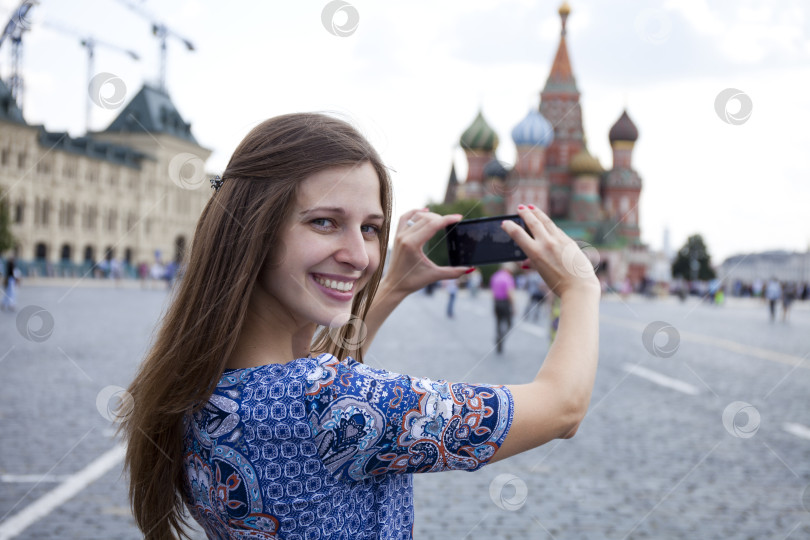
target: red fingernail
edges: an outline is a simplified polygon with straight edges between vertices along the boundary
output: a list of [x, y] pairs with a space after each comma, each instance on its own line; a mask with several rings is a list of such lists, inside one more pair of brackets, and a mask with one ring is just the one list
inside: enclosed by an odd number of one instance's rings
[[521, 265], [522, 270], [523, 269], [531, 269], [531, 268], [530, 264], [526, 263], [525, 263]]
[[534, 210], [535, 208], [535, 206], [530, 204], [529, 206], [528, 204], [529, 209]]
[[475, 267], [472, 267], [465, 271], [465, 274], [468, 274], [473, 272], [474, 270], [475, 272]]
[[518, 204], [518, 209], [525, 209], [525, 206], [521, 204], [519, 206]]

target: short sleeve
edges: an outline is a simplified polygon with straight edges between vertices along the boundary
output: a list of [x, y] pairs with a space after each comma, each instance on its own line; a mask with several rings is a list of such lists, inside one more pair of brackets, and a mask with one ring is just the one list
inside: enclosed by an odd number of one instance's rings
[[375, 369], [351, 359], [341, 362], [329, 355], [321, 355], [316, 368], [307, 374], [307, 415], [321, 460], [334, 476], [346, 480], [357, 480], [390, 473], [417, 473], [450, 470], [477, 470], [488, 462], [503, 442], [511, 425], [514, 407], [511, 394], [505, 386], [480, 384], [452, 383], [408, 376]]

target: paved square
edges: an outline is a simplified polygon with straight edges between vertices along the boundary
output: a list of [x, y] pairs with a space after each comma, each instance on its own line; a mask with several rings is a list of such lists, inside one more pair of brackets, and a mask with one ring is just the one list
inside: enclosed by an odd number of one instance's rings
[[[733, 298], [719, 308], [691, 298], [686, 301], [604, 298], [601, 307], [600, 365], [590, 412], [574, 439], [554, 442], [473, 473], [459, 472], [419, 475], [415, 478], [415, 538], [555, 538], [559, 539], [688, 538], [802, 538], [810, 536], [810, 407], [806, 406], [810, 377], [810, 305], [797, 302], [788, 322], [769, 323], [765, 304]], [[118, 387], [126, 388], [150, 342], [154, 326], [170, 297], [164, 289], [28, 286], [20, 289], [18, 313], [0, 313], [0, 362], [5, 382], [0, 402], [3, 436], [0, 440], [0, 538], [141, 538], [129, 511], [121, 465], [107, 409]], [[430, 297], [418, 292], [405, 301], [379, 333], [366, 362], [394, 371], [450, 380], [509, 384], [527, 382], [537, 373], [548, 346], [548, 313], [542, 313], [538, 324], [521, 320], [509, 334], [503, 355], [495, 353], [492, 302], [484, 290], [474, 299], [462, 290], [452, 320], [445, 316], [446, 296], [440, 291]]]

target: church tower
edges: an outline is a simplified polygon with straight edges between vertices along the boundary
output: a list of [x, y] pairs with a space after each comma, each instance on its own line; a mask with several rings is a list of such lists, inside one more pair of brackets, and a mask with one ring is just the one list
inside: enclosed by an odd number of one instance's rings
[[452, 164], [450, 174], [448, 180], [444, 201], [443, 201], [445, 205], [447, 205], [455, 203], [457, 199], [457, 193], [459, 186], [458, 178], [457, 177], [454, 164]]
[[570, 219], [576, 222], [593, 222], [598, 221], [602, 218], [600, 188], [600, 177], [604, 171], [598, 160], [588, 152], [587, 147], [583, 147], [569, 162], [569, 169], [573, 177], [570, 210]]
[[568, 218], [571, 192], [571, 178], [568, 168], [569, 160], [583, 148], [583, 130], [580, 97], [569, 58], [566, 40], [566, 22], [571, 10], [566, 1], [558, 9], [561, 20], [561, 33], [558, 47], [549, 76], [541, 93], [540, 112], [554, 127], [554, 141], [546, 151], [546, 169], [550, 182], [550, 201], [549, 210], [551, 218]]
[[546, 155], [547, 147], [554, 142], [554, 131], [550, 122], [540, 113], [532, 108], [523, 120], [514, 127], [511, 134], [517, 150], [516, 163], [511, 173], [505, 199], [505, 205], [508, 212], [512, 212], [517, 205], [522, 203], [533, 204], [545, 212], [549, 212], [549, 183], [545, 168]]
[[465, 130], [460, 139], [460, 145], [464, 149], [468, 163], [467, 177], [464, 186], [464, 199], [481, 199], [484, 194], [484, 166], [494, 158], [496, 149], [499, 142], [497, 134], [486, 122], [480, 109], [472, 124]]
[[604, 176], [602, 188], [605, 210], [609, 219], [619, 223], [619, 233], [634, 243], [638, 243], [640, 239], [638, 204], [642, 185], [641, 178], [632, 167], [632, 152], [639, 135], [638, 130], [625, 110], [609, 131], [609, 139], [613, 152], [613, 168]]

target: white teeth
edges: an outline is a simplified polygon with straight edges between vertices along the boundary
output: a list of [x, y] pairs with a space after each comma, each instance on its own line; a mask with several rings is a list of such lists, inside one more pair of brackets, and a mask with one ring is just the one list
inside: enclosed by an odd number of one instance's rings
[[321, 278], [316, 278], [316, 281], [323, 286], [343, 292], [346, 292], [351, 290], [353, 286], [353, 282], [339, 282], [335, 280], [329, 280]]

